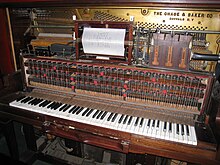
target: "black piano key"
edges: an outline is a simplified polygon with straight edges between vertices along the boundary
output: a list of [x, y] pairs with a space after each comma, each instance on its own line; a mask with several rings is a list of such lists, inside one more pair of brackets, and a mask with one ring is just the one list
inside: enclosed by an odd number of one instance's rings
[[47, 106], [50, 104], [52, 104], [52, 101], [48, 101], [47, 103], [42, 106], [42, 107], [46, 107]]
[[93, 114], [92, 118], [95, 118], [97, 116], [100, 111], [101, 110], [95, 110], [97, 111]]
[[90, 109], [88, 107], [82, 114], [82, 116], [84, 116], [88, 113]]
[[38, 98], [33, 104], [34, 106], [35, 104], [35, 106], [41, 102], [42, 102], [42, 99]]
[[110, 121], [114, 113], [112, 111], [111, 113], [107, 119], [107, 121]]
[[38, 106], [43, 107], [44, 107], [48, 105], [48, 104], [51, 102], [47, 100], [45, 101], [41, 104]]
[[127, 120], [129, 116], [127, 115], [126, 115], [123, 121], [123, 124], [126, 124]]
[[139, 117], [137, 117], [135, 122], [134, 126], [137, 126], [139, 121]]
[[20, 101], [26, 97], [27, 96], [21, 96], [16, 99], [17, 102]]
[[90, 116], [90, 115], [94, 110], [95, 109], [90, 109], [88, 113], [87, 112], [86, 117]]
[[38, 99], [37, 98], [33, 98], [32, 100], [28, 102], [29, 105], [33, 105]]
[[38, 98], [35, 98], [31, 100], [26, 104], [28, 104], [32, 105], [37, 99]]
[[53, 110], [57, 109], [56, 106], [57, 108], [60, 104], [58, 102], [54, 102], [56, 103], [52, 106], [51, 105], [51, 109], [55, 109]]
[[83, 107], [79, 108], [76, 112], [76, 116], [77, 115], [85, 108]]
[[36, 104], [36, 101], [37, 103], [39, 99], [37, 98], [36, 98], [32, 100], [31, 103], [28, 104], [32, 105]]
[[155, 120], [153, 120], [152, 125], [152, 127], [155, 127]]
[[26, 103], [26, 104], [33, 105], [33, 104], [36, 100], [36, 98], [33, 98]]
[[169, 132], [172, 132], [172, 123], [169, 122]]
[[111, 121], [111, 123], [112, 121], [113, 123], [118, 115], [118, 113], [115, 113]]
[[176, 134], [180, 135], [179, 134], [179, 124], [176, 124], [176, 129], [177, 127], [176, 132]]
[[100, 119], [103, 120], [107, 113], [107, 111], [105, 111], [102, 115]]
[[20, 100], [21, 103], [29, 97], [27, 96], [24, 97], [24, 98]]
[[71, 105], [67, 105], [62, 111], [64, 112], [71, 107]]
[[53, 109], [55, 110], [61, 107], [62, 107], [63, 104], [62, 103], [58, 103]]
[[41, 107], [48, 102], [48, 100], [44, 100], [43, 102], [39, 104], [39, 107]]
[[35, 99], [36, 98], [30, 97], [30, 99], [24, 103], [28, 103], [27, 104]]
[[74, 109], [73, 108], [72, 114], [76, 113], [76, 112], [82, 107], [78, 106]]
[[[80, 110], [80, 112], [78, 111], [78, 114], [81, 114], [82, 115], [83, 112], [87, 111], [88, 108], [82, 107], [82, 109]], [[82, 113], [81, 112], [82, 112]]]
[[164, 126], [163, 130], [166, 131], [167, 127], [167, 122], [164, 122]]
[[130, 125], [133, 118], [131, 115], [128, 122], [128, 125]]
[[97, 114], [96, 119], [99, 119], [104, 112], [105, 111], [100, 111], [98, 115]]
[[69, 111], [69, 113], [72, 113], [75, 108], [77, 108], [77, 106], [73, 106]]
[[157, 124], [156, 127], [159, 128], [160, 122], [161, 121], [157, 120]]
[[141, 120], [139, 126], [140, 127], [144, 126], [143, 125], [144, 118], [141, 118]]
[[113, 118], [114, 114], [112, 111], [107, 120], [109, 121]]
[[24, 103], [24, 100], [25, 102], [28, 98], [29, 100], [29, 97], [26, 97], [19, 102]]
[[182, 135], [186, 134], [184, 132], [184, 126], [185, 125], [181, 124], [181, 135]]
[[150, 127], [151, 119], [149, 119], [147, 125], [149, 127]]
[[53, 107], [57, 105], [57, 102], [53, 102], [52, 104], [48, 105], [48, 108], [52, 109]]
[[63, 105], [62, 103], [58, 103], [53, 109], [55, 110], [59, 108]]
[[55, 106], [53, 105], [57, 102], [53, 102], [47, 106], [47, 108], [51, 108], [53, 106]]
[[27, 98], [22, 100], [21, 103], [26, 103], [30, 101], [30, 100], [34, 98], [31, 97], [27, 97]]
[[52, 109], [50, 108], [54, 107], [54, 105], [58, 102], [52, 102], [51, 104], [46, 107]]
[[50, 104], [55, 103], [52, 101], [48, 101], [48, 103], [44, 106], [48, 106]]
[[189, 127], [190, 126], [186, 125], [187, 136], [189, 136]]
[[64, 105], [60, 107], [59, 111], [62, 111], [66, 106], [67, 108], [68, 104], [64, 104]]
[[38, 99], [38, 101], [36, 101], [33, 105], [35, 106], [42, 102], [44, 100], [42, 99]]
[[121, 116], [118, 122], [120, 124], [122, 121], [124, 117], [124, 115], [121, 115]]

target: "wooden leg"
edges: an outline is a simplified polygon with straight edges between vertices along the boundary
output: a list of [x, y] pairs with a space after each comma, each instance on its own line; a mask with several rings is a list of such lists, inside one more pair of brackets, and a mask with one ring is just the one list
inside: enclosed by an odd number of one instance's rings
[[24, 133], [27, 146], [28, 149], [33, 151], [37, 151], [37, 148], [36, 139], [33, 126], [31, 125], [24, 124], [23, 127], [23, 129]]
[[3, 125], [3, 133], [6, 139], [6, 140], [8, 147], [10, 153], [12, 158], [17, 159], [19, 159], [19, 154], [17, 142], [15, 134], [13, 121], [10, 121], [1, 125]]

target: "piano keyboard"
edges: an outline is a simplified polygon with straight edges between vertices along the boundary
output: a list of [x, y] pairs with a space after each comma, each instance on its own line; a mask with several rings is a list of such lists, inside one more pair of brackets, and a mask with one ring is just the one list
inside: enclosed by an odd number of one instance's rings
[[109, 112], [96, 109], [92, 109], [87, 107], [83, 107], [75, 105], [65, 104], [59, 102], [51, 101], [44, 99], [28, 96], [22, 96], [9, 104], [10, 106], [23, 109], [30, 111], [52, 116], [83, 123], [116, 130], [154, 138], [162, 139], [170, 141], [188, 144], [193, 145], [197, 145], [197, 140], [195, 130], [193, 126], [182, 124], [174, 123], [163, 121], [158, 120], [150, 119], [117, 113]]

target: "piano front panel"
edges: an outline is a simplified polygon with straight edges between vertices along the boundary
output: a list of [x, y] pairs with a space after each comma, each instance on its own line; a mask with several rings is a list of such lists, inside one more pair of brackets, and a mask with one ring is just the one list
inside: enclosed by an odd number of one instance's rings
[[[84, 106], [78, 106], [82, 108], [74, 109], [75, 103], [80, 101], [74, 102], [75, 98], [65, 98], [73, 104], [71, 105], [64, 103], [64, 99], [59, 100], [59, 94], [47, 95], [47, 91], [43, 92], [38, 93], [35, 91], [27, 96], [21, 97], [10, 103], [11, 106], [18, 108], [25, 114], [35, 116], [41, 113], [44, 117], [42, 123], [42, 128], [43, 132], [54, 135], [72, 139], [77, 141], [110, 149], [126, 153], [130, 152], [143, 154], [150, 153], [173, 158], [181, 160], [185, 157], [187, 157], [189, 161], [200, 163], [204, 161], [211, 163], [215, 156], [216, 150], [216, 146], [212, 145], [202, 144], [205, 142], [197, 141], [194, 126], [179, 124], [179, 129], [176, 128], [177, 123], [174, 123], [146, 118], [140, 117], [136, 126], [137, 117], [133, 112], [131, 123], [129, 125], [130, 114], [126, 121], [126, 115], [117, 111], [111, 114], [108, 110], [113, 108], [108, 105], [109, 109], [102, 109], [89, 108], [92, 103], [87, 103], [88, 107]], [[48, 100], [51, 99], [50, 103], [46, 103], [46, 106], [39, 106], [46, 100]], [[118, 115], [113, 122], [115, 114], [119, 114]], [[187, 127], [189, 127], [189, 137], [188, 135]], [[157, 126], [158, 121], [160, 123], [158, 129]], [[124, 118], [119, 122], [122, 115]], [[169, 123], [171, 123], [171, 130], [169, 127]], [[35, 124], [29, 120], [27, 122]], [[142, 118], [144, 122], [141, 125]], [[41, 93], [42, 97], [40, 97], [39, 93]], [[94, 111], [90, 113], [91, 109]], [[42, 99], [43, 97], [48, 99]], [[98, 113], [94, 113], [98, 111]]]

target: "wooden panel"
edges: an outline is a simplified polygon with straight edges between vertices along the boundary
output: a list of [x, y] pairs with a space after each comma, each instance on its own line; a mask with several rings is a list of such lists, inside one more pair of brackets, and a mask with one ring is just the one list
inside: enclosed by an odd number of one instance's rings
[[4, 74], [9, 74], [14, 72], [15, 71], [13, 61], [11, 55], [10, 35], [9, 34], [8, 24], [6, 13], [6, 9], [2, 8], [0, 8], [0, 37], [0, 51], [1, 49], [0, 56], [0, 69], [3, 75]]

